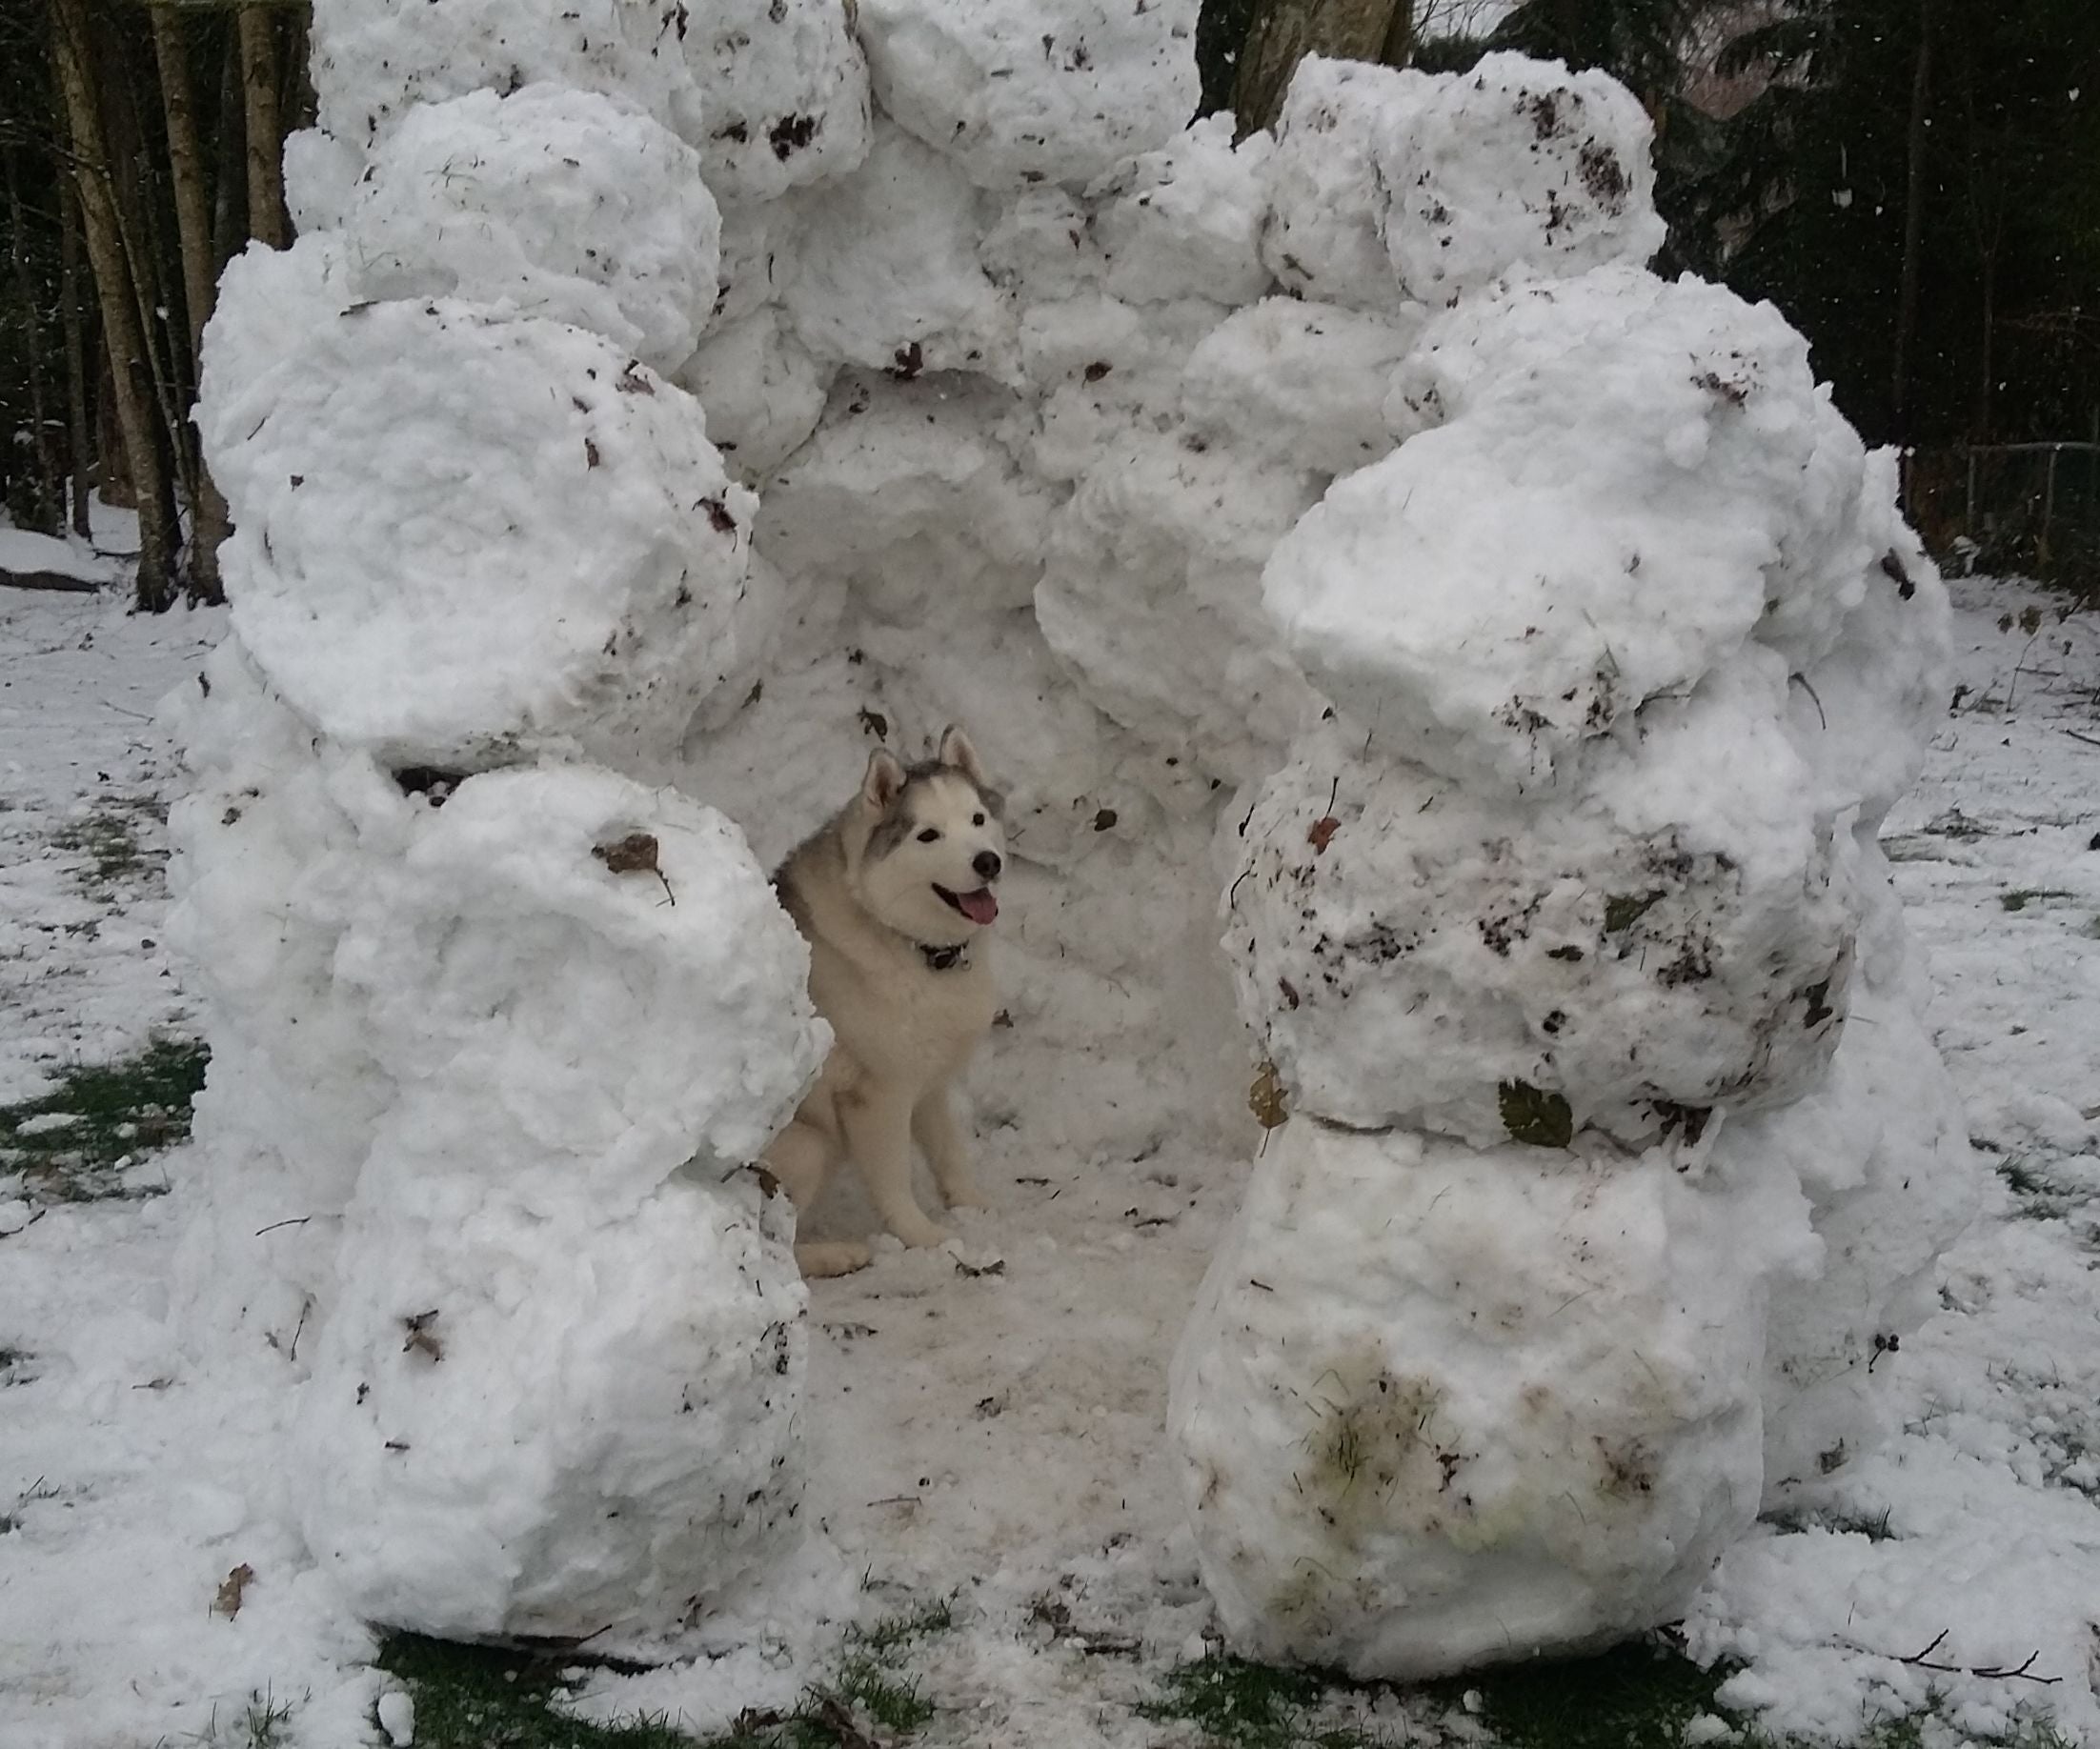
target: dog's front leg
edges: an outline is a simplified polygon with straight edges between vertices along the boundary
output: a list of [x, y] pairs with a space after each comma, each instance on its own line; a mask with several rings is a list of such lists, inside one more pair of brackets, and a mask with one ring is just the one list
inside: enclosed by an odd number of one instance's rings
[[937, 1086], [923, 1096], [912, 1115], [913, 1133], [925, 1153], [943, 1199], [949, 1208], [983, 1208], [987, 1205], [977, 1185], [945, 1084]]
[[927, 1217], [917, 1203], [912, 1187], [912, 1107], [907, 1098], [878, 1094], [841, 1096], [838, 1104], [849, 1150], [862, 1174], [871, 1197], [886, 1228], [909, 1247], [935, 1247], [946, 1242], [950, 1234]]

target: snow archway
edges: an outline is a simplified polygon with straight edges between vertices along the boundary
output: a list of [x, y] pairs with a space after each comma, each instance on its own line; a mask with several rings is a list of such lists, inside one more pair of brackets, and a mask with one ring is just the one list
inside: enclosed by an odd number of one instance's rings
[[1181, 1344], [1172, 1417], [1204, 1574], [1240, 1644], [1397, 1676], [1599, 1641], [1669, 1616], [1774, 1486], [1869, 1437], [1864, 1357], [1921, 1315], [1911, 1299], [1966, 1206], [1961, 1127], [1917, 1018], [1875, 826], [1909, 780], [1946, 613], [1936, 575], [1895, 513], [1892, 460], [1863, 451], [1776, 312], [1640, 267], [1660, 242], [1640, 107], [1609, 80], [1501, 55], [1457, 79], [1307, 62], [1273, 137], [1194, 125], [1193, 1], [824, 2], [333, 0], [314, 19], [321, 126], [287, 152], [300, 242], [235, 264], [213, 319], [200, 419], [238, 528], [224, 558], [236, 632], [193, 701], [178, 922], [214, 996], [212, 1077], [199, 1115], [222, 1169], [183, 1287], [195, 1317], [245, 1325], [299, 1377], [307, 1540], [368, 1618], [453, 1635], [594, 1635], [600, 1649], [650, 1647], [771, 1580], [798, 1536], [803, 1296], [761, 1193], [735, 1171], [786, 1116], [823, 1047], [761, 871], [839, 802], [868, 748], [964, 720], [1008, 790], [1019, 877], [1005, 963], [1017, 1041], [1070, 1066], [1038, 1133], [1077, 1149], [1175, 1122], [1251, 1152], [1224, 975], [1289, 1107]]

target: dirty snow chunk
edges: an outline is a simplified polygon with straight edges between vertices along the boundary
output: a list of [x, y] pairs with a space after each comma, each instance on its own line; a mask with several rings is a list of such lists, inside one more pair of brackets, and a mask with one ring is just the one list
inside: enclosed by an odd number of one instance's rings
[[714, 0], [691, 10], [683, 30], [684, 56], [698, 88], [703, 131], [698, 141], [708, 186], [725, 200], [774, 200], [792, 188], [850, 171], [865, 157], [872, 132], [867, 65], [851, 30], [852, 11], [835, 0]]
[[409, 1749], [414, 1739], [414, 1708], [413, 1699], [406, 1690], [391, 1689], [380, 1697], [376, 1708], [377, 1719], [394, 1749]]
[[1272, 1137], [1235, 1225], [1213, 1261], [1171, 1368], [1169, 1421], [1204, 1578], [1233, 1648], [1248, 1657], [1338, 1667], [1362, 1679], [1431, 1678], [1496, 1659], [1588, 1651], [1676, 1616], [1756, 1515], [1760, 1474], [1758, 1377], [1767, 1270], [1806, 1239], [1799, 1200], [1784, 1186], [1760, 1198], [1694, 1185], [1656, 1155], [1590, 1171], [1563, 1154], [1510, 1147], [1483, 1152], [1416, 1135], [1359, 1136], [1298, 1120]]
[[1048, 185], [1024, 189], [1008, 197], [979, 246], [979, 260], [994, 284], [1030, 303], [1040, 299], [1063, 298], [1100, 282], [1107, 269], [1094, 232], [1093, 211], [1065, 189]]
[[833, 391], [834, 416], [769, 485], [759, 513], [757, 537], [767, 553], [792, 577], [848, 579], [859, 599], [878, 617], [894, 624], [920, 623], [963, 602], [995, 610], [1025, 606], [1039, 575], [1053, 499], [1000, 440], [1001, 425], [1015, 418], [1020, 403], [1004, 390], [972, 377], [926, 377], [901, 384], [872, 373], [847, 372]]
[[345, 224], [351, 284], [361, 299], [448, 295], [595, 330], [660, 371], [674, 368], [691, 354], [717, 301], [719, 217], [694, 149], [660, 125], [600, 95], [542, 83], [502, 97], [488, 90], [415, 108], [374, 152]]
[[1360, 310], [1387, 312], [1404, 299], [1383, 239], [1384, 215], [1390, 196], [1383, 182], [1381, 144], [1436, 91], [1440, 82], [1429, 74], [1315, 56], [1305, 57], [1295, 71], [1275, 127], [1275, 147], [1264, 167], [1267, 210], [1260, 247], [1269, 271], [1284, 287], [1313, 298]]
[[358, 147], [317, 128], [303, 128], [286, 136], [283, 157], [285, 197], [295, 236], [341, 228], [346, 220], [367, 160]]
[[1888, 1369], [1874, 1370], [1885, 1348], [1914, 1334], [1939, 1308], [1936, 1264], [1975, 1215], [1982, 1189], [1960, 1103], [1908, 989], [1890, 993], [1857, 987], [1827, 1081], [1795, 1104], [1726, 1126], [1717, 1145], [1723, 1169], [1765, 1173], [1785, 1168], [1802, 1182], [1824, 1254], [1820, 1273], [1775, 1297], [1768, 1331], [1766, 1438], [1767, 1497], [1776, 1498], [1788, 1484], [1818, 1481], [1839, 1462], [1868, 1452], [1894, 1429]]
[[777, 308], [763, 306], [733, 324], [717, 330], [675, 374], [675, 381], [697, 396], [705, 412], [709, 435], [737, 477], [752, 484], [759, 482], [806, 441], [818, 427], [836, 368], [820, 365], [783, 324]]
[[1689, 279], [1668, 285], [1635, 269], [1606, 268], [1573, 281], [1524, 286], [1463, 307], [1431, 330], [1394, 385], [1391, 420], [1446, 417], [1384, 459], [1341, 481], [1277, 548], [1264, 577], [1264, 598], [1307, 671], [1385, 747], [1454, 776], [1525, 794], [1548, 788], [1568, 754], [1660, 693], [1683, 690], [1751, 635], [1785, 573], [1779, 561], [1801, 515], [1803, 473], [1818, 454], [1818, 427], [1836, 415], [1817, 393], [1802, 339], [1771, 310]]
[[500, 1174], [474, 1178], [475, 1196], [459, 1198], [443, 1154], [399, 1129], [382, 1141], [350, 1217], [339, 1262], [344, 1297], [320, 1335], [289, 1444], [305, 1541], [355, 1618], [449, 1638], [532, 1636], [584, 1639], [607, 1653], [656, 1651], [689, 1621], [747, 1598], [793, 1550], [803, 1478], [796, 1427], [806, 1357], [805, 1297], [792, 1263], [782, 1197], [762, 1208], [757, 1185], [668, 1180], [612, 1220], [580, 1188], [536, 1215], [504, 1193]]
[[595, 92], [644, 112], [696, 143], [702, 137], [699, 95], [679, 42], [688, 15], [684, 0], [329, 0], [313, 20], [312, 68], [320, 128], [345, 141], [368, 145], [406, 117], [416, 104], [434, 103], [478, 90], [509, 91], [539, 81]]
[[1392, 316], [1371, 315], [1297, 298], [1277, 296], [1236, 312], [1196, 346], [1184, 370], [1182, 405], [1192, 426], [1217, 441], [1240, 444], [1292, 467], [1344, 474], [1388, 454], [1400, 438], [1413, 434], [1421, 420], [1397, 434], [1386, 424], [1387, 393], [1396, 369], [1420, 333], [1421, 312], [1414, 309]]
[[[695, 401], [598, 335], [543, 320], [497, 321], [451, 300], [374, 305], [324, 322], [260, 375], [208, 369], [200, 425], [237, 527], [223, 558], [234, 626], [264, 673], [314, 727], [398, 764], [461, 767], [574, 744], [629, 758], [675, 745], [735, 627], [748, 562], [752, 494], [727, 479]], [[230, 281], [219, 311], [231, 329], [262, 281], [263, 274]]]
[[981, 0], [962, 8], [944, 0], [860, 0], [858, 24], [882, 111], [925, 143], [955, 158], [973, 180], [985, 187], [1011, 188], [1033, 182], [1088, 183], [1125, 157], [1163, 145], [1195, 111], [1201, 91], [1194, 52], [1198, 0], [1156, 0], [1140, 7], [1123, 0]]
[[983, 199], [953, 163], [893, 128], [878, 125], [873, 149], [858, 171], [816, 191], [800, 205], [801, 243], [784, 295], [785, 305], [801, 341], [820, 359], [894, 371], [906, 378], [925, 371], [974, 370], [995, 374], [1013, 349], [1014, 316], [1008, 302], [994, 290], [976, 258]]
[[1264, 786], [1244, 832], [1227, 946], [1242, 1013], [1302, 1110], [1362, 1128], [1408, 1123], [1487, 1144], [1509, 1136], [1561, 1142], [1588, 1126], [1637, 1148], [1668, 1139], [1695, 1151], [1717, 1107], [1742, 1110], [1795, 1097], [1816, 1085], [1839, 1039], [1857, 909], [1849, 879], [1850, 840], [1815, 814], [1806, 772], [1778, 723], [1787, 678], [1770, 656], [1712, 677], [1691, 698], [1650, 707], [1640, 742], [1599, 742], [1563, 799], [1534, 806], [1479, 795], [1415, 766], [1362, 762], [1344, 737], [1317, 736]]
[[1544, 275], [1570, 276], [1613, 261], [1642, 265], [1662, 246], [1666, 229], [1653, 208], [1652, 125], [1631, 91], [1600, 70], [1570, 74], [1562, 63], [1499, 52], [1485, 57], [1465, 76], [1441, 78], [1418, 105], [1396, 107], [1377, 143], [1380, 169], [1392, 199], [1382, 228], [1394, 271], [1412, 296], [1442, 305], [1520, 267]]
[[1261, 171], [1272, 146], [1266, 134], [1255, 134], [1235, 150], [1232, 116], [1223, 113], [1205, 118], [1154, 151], [1142, 153], [1087, 191], [1098, 203], [1095, 234], [1108, 263], [1106, 288], [1118, 297], [1140, 304], [1197, 296], [1230, 305], [1246, 304], [1269, 289], [1271, 277], [1257, 250], [1265, 199]]
[[1259, 606], [1262, 557], [1312, 498], [1312, 476], [1255, 463], [1229, 451], [1193, 446], [1171, 431], [1129, 434], [1100, 452], [1053, 522], [1049, 556], [1034, 599], [1042, 634], [1101, 711], [1146, 740], [1181, 750], [1206, 774], [1238, 782], [1252, 780], [1273, 766], [1282, 748], [1319, 715], [1323, 703], [1275, 640]]
[[717, 329], [733, 324], [779, 295], [792, 275], [795, 245], [799, 232], [788, 204], [725, 201], [721, 202], [720, 255], [713, 326]]
[[435, 1217], [468, 1217], [492, 1193], [551, 1217], [566, 1196], [586, 1196], [597, 1219], [626, 1213], [690, 1159], [709, 1184], [759, 1155], [819, 1067], [825, 1040], [806, 998], [807, 953], [739, 832], [713, 810], [590, 767], [511, 768], [465, 780], [439, 809], [422, 812], [399, 864], [376, 871], [333, 958], [336, 979], [367, 1001], [372, 1052], [403, 1087], [374, 1146], [425, 1160], [430, 1180], [410, 1198]]

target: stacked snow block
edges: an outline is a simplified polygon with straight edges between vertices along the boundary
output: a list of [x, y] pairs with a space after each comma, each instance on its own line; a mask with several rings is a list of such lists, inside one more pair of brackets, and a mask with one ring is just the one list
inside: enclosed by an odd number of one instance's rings
[[192, 1320], [254, 1335], [297, 1389], [283, 1502], [352, 1611], [371, 1621], [459, 1638], [549, 1637], [644, 1652], [773, 1587], [798, 1536], [804, 1304], [784, 1204], [746, 1171], [808, 1086], [826, 1041], [806, 996], [807, 953], [735, 825], [644, 774], [676, 749], [696, 708], [728, 683], [770, 609], [751, 548], [756, 498], [725, 470], [697, 400], [662, 373], [691, 356], [715, 311], [721, 219], [693, 143], [700, 103], [664, 6], [401, 6], [342, 0], [316, 14], [317, 89], [343, 135], [305, 138], [291, 155], [295, 201], [312, 229], [288, 252], [253, 248], [229, 270], [209, 338], [199, 424], [237, 528], [223, 555], [234, 630], [181, 707], [196, 788], [177, 815], [176, 931], [208, 985], [214, 1060], [198, 1120], [213, 1169], [185, 1249], [180, 1298]]
[[[1482, 176], [1501, 134], [1463, 91], [1399, 78], [1387, 144], [1411, 170], [1380, 228], [1395, 269], [1448, 300], [1389, 379], [1388, 427], [1424, 423], [1390, 454], [1339, 480], [1274, 548], [1263, 600], [1329, 711], [1227, 829], [1229, 935], [1240, 1005], [1289, 1104], [1176, 1356], [1171, 1410], [1203, 1567], [1234, 1641], [1251, 1653], [1404, 1679], [1598, 1646], [1676, 1617], [1771, 1492], [1841, 1463], [1872, 1429], [1866, 1368], [1876, 1343], [1918, 1323], [1928, 1264], [1966, 1219], [1973, 1180], [1942, 1066], [1917, 1021], [1877, 826], [1915, 773], [1946, 627], [1939, 580], [1895, 511], [1891, 459], [1868, 455], [1811, 377], [1805, 344], [1770, 308], [1641, 269], [1655, 229], [1628, 216], [1613, 237], [1568, 221], [1581, 272], [1480, 282], [1521, 181]], [[1549, 156], [1557, 122], [1611, 95], [1577, 83], [1519, 101]], [[1366, 284], [1369, 251], [1304, 240], [1308, 271]], [[1570, 141], [1578, 178], [1632, 205], [1646, 193], [1597, 168], [1597, 143]]]

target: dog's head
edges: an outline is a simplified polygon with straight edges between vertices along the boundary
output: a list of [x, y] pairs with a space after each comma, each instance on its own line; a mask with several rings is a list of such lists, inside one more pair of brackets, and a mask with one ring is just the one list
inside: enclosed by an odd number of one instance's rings
[[862, 846], [853, 880], [860, 901], [879, 921], [920, 943], [936, 947], [967, 941], [993, 923], [998, 915], [996, 890], [1005, 860], [999, 795], [989, 788], [974, 747], [958, 727], [945, 730], [934, 759], [907, 768], [885, 749], [872, 754], [857, 803]]

